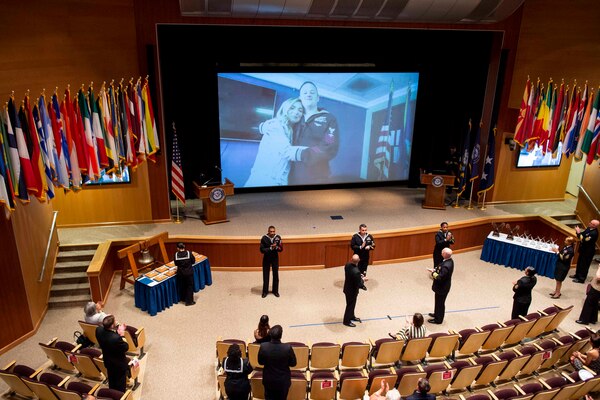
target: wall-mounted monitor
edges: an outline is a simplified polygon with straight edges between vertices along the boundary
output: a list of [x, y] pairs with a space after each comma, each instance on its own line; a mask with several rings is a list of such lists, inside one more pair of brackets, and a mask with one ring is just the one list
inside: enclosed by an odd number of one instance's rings
[[545, 153], [542, 147], [536, 144], [531, 148], [526, 145], [520, 149], [517, 159], [517, 168], [551, 167], [556, 167], [560, 166], [562, 155], [562, 142], [559, 142], [556, 152], [553, 153], [549, 148]]
[[236, 72], [218, 73], [218, 95], [221, 167], [223, 176], [228, 177], [237, 188], [266, 187], [408, 180], [419, 77], [417, 72]]
[[88, 180], [83, 183], [86, 185], [91, 185], [89, 186], [100, 185], [123, 184], [131, 183], [131, 178], [129, 168], [130, 167], [124, 166], [121, 171], [120, 175], [113, 173], [107, 174], [105, 169], [101, 171], [101, 175], [96, 181]]

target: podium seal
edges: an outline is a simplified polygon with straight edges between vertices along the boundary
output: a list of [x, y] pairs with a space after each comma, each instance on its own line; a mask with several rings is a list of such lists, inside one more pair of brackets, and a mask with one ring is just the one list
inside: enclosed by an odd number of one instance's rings
[[224, 189], [220, 187], [215, 187], [210, 191], [209, 196], [210, 200], [214, 203], [218, 203], [222, 202], [225, 198], [226, 197]]
[[431, 182], [432, 186], [437, 187], [435, 188], [443, 186], [444, 182], [442, 177], [440, 176], [434, 176]]

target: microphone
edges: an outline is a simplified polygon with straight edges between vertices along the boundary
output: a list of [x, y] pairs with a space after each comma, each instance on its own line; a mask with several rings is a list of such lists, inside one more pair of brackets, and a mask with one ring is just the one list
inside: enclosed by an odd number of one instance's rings
[[223, 172], [221, 168], [217, 165], [214, 165], [215, 170], [216, 169], [220, 172], [221, 178], [221, 183], [223, 183]]

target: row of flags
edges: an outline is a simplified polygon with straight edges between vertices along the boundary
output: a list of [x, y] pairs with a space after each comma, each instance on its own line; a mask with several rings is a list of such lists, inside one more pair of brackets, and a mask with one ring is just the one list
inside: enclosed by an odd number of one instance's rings
[[0, 111], [0, 208], [4, 208], [6, 217], [9, 217], [17, 199], [23, 203], [29, 202], [31, 196], [46, 202], [54, 197], [56, 188], [62, 188], [66, 191], [77, 191], [82, 189], [86, 183], [99, 180], [103, 174], [121, 176], [125, 167], [135, 170], [139, 164], [147, 160], [155, 161], [155, 154], [159, 148], [159, 140], [147, 77], [143, 83], [140, 77], [136, 82], [103, 84], [96, 96], [91, 84], [86, 91], [83, 86], [72, 96], [68, 87], [61, 97], [57, 91], [48, 98], [44, 93], [34, 100], [27, 94], [19, 105], [13, 94]]
[[472, 148], [470, 148], [472, 125], [471, 120], [469, 120], [468, 127], [463, 146], [463, 151], [460, 160], [459, 172], [458, 195], [459, 197], [466, 189], [468, 181], [472, 183], [480, 177], [478, 195], [482, 195], [494, 186], [495, 154], [495, 143], [496, 127], [489, 134], [486, 150], [483, 159], [483, 168], [480, 176], [480, 169], [481, 151], [480, 142], [482, 123], [480, 123], [475, 137], [475, 141]]
[[594, 89], [589, 89], [587, 81], [582, 90], [574, 81], [572, 88], [562, 82], [559, 86], [550, 79], [546, 86], [538, 79], [535, 85], [528, 78], [525, 87], [521, 103], [514, 140], [522, 147], [526, 146], [530, 149], [534, 148], [536, 144], [541, 148], [543, 153], [550, 152], [556, 157], [560, 142], [563, 142], [562, 153], [567, 157], [573, 154], [577, 162], [585, 158], [588, 165], [600, 157], [600, 147], [598, 143], [600, 135], [600, 87], [594, 95]]

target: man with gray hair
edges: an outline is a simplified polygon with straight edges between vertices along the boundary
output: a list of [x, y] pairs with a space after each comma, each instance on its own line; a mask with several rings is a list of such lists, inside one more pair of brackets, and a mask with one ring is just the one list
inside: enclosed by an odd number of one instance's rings
[[451, 286], [451, 282], [454, 266], [452, 258], [452, 250], [449, 248], [443, 248], [442, 253], [443, 261], [431, 271], [431, 276], [433, 280], [432, 289], [435, 294], [435, 301], [434, 312], [429, 314], [432, 318], [427, 321], [430, 323], [437, 324], [441, 324], [443, 321], [445, 313], [445, 302]]
[[102, 310], [103, 303], [99, 301], [100, 302], [95, 303], [91, 301], [84, 306], [84, 312], [85, 314], [84, 319], [86, 323], [97, 325], [101, 325], [103, 320], [107, 315]]

